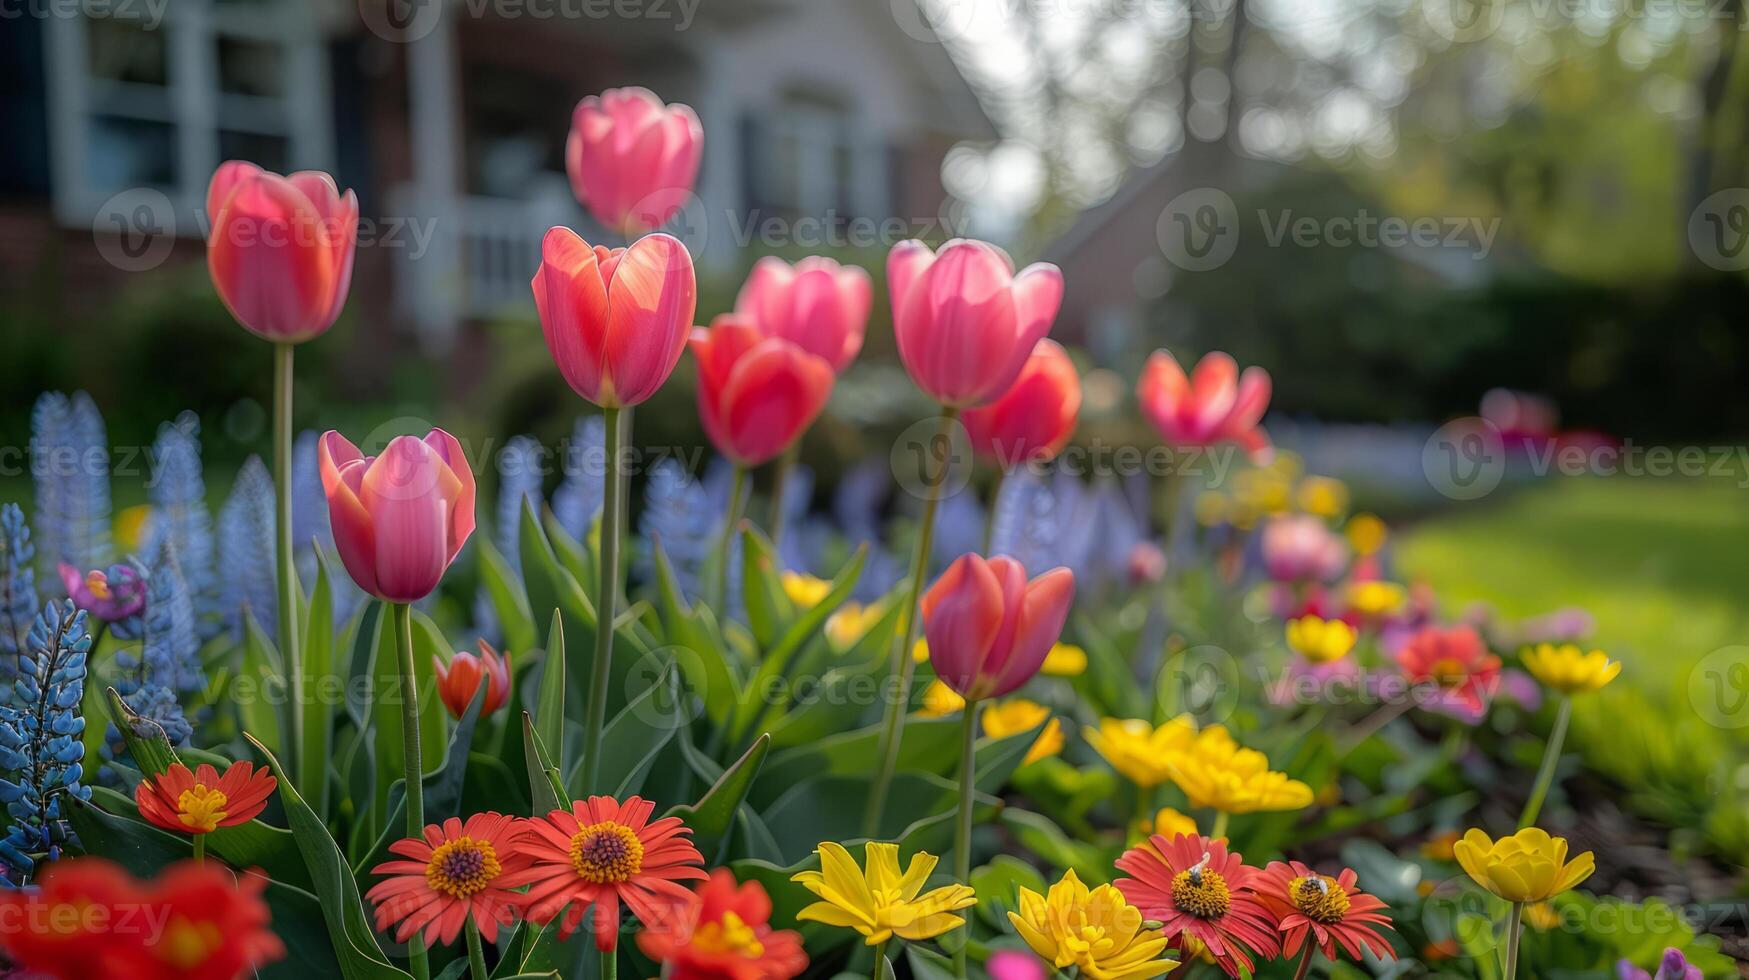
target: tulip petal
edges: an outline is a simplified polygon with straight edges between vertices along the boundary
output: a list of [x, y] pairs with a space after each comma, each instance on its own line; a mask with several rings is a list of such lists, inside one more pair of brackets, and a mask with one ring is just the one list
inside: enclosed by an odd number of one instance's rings
[[605, 332], [608, 319], [608, 298], [597, 251], [568, 228], [556, 227], [549, 229], [542, 241], [542, 261], [531, 283], [541, 325], [549, 350], [567, 382], [582, 398], [600, 405], [612, 395], [605, 373]]
[[642, 237], [625, 251], [614, 268], [608, 291], [605, 348], [607, 385], [616, 406], [634, 406], [652, 396], [670, 376], [686, 345], [696, 308], [696, 284], [692, 259], [684, 244], [671, 236], [659, 233]]

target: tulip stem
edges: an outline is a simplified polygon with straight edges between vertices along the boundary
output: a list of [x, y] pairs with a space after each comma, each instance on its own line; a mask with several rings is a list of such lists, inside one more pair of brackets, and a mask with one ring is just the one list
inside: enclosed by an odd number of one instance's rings
[[599, 980], [617, 980], [617, 948], [613, 950], [601, 951], [600, 956]]
[[1532, 791], [1519, 820], [1518, 829], [1522, 830], [1534, 825], [1551, 786], [1571, 716], [1571, 698], [1564, 695], [1560, 700], [1554, 725], [1548, 740]]
[[585, 726], [582, 767], [583, 785], [588, 793], [597, 793], [601, 788], [596, 786], [611, 669], [614, 624], [619, 586], [619, 553], [624, 521], [621, 500], [622, 484], [620, 470], [623, 429], [621, 409], [604, 407], [604, 493], [598, 554], [596, 605], [596, 640]]
[[1000, 503], [1002, 490], [1007, 476], [1007, 470], [1003, 468], [998, 468], [989, 493], [986, 521], [982, 543], [982, 551], [987, 556], [990, 552], [993, 541], [998, 508]]
[[469, 961], [471, 974], [474, 980], [489, 980], [489, 974], [486, 967], [480, 933], [471, 913], [465, 920], [465, 929]]
[[193, 835], [193, 859], [197, 865], [204, 863], [206, 846], [205, 843], [206, 834], [202, 833], [197, 833]]
[[1230, 818], [1229, 813], [1223, 810], [1217, 810], [1211, 829], [1210, 837], [1216, 839], [1227, 837]]
[[[297, 757], [302, 746], [302, 700], [301, 651], [298, 640], [298, 620], [300, 601], [293, 572], [292, 484], [294, 346], [289, 343], [276, 343], [274, 357], [274, 471], [276, 498], [276, 534], [277, 636], [286, 684], [286, 722], [285, 737], [279, 749], [286, 755], [288, 773], [301, 772]], [[316, 793], [317, 787], [303, 786], [305, 793]]]
[[1512, 980], [1516, 977], [1519, 954], [1519, 944], [1522, 925], [1523, 902], [1513, 902], [1507, 923], [1507, 936], [1506, 959], [1504, 970], [1504, 980]]
[[[959, 884], [969, 884], [971, 868], [971, 840], [975, 787], [975, 747], [979, 699], [967, 699], [963, 711], [961, 763], [960, 767], [959, 809], [955, 840], [955, 881]], [[954, 975], [961, 980], [967, 976], [968, 937], [953, 954]]]
[[883, 976], [882, 963], [889, 941], [884, 940], [875, 945], [873, 952], [874, 958], [871, 967], [870, 980], [880, 980]]
[[[924, 502], [915, 544], [904, 611], [890, 656], [890, 673], [898, 679], [897, 689], [892, 692], [880, 742], [881, 767], [871, 788], [862, 828], [864, 836], [874, 837], [878, 831], [890, 785], [896, 770], [915, 666], [911, 651], [917, 632], [918, 604], [929, 562], [936, 516], [949, 461], [943, 457], [930, 477], [924, 491]], [[944, 407], [940, 416], [939, 443], [950, 444], [958, 409]]]
[[712, 597], [712, 608], [722, 622], [727, 620], [729, 614], [727, 608], [729, 575], [733, 541], [745, 504], [747, 477], [747, 469], [738, 464], [733, 467], [730, 495], [724, 526], [719, 543]]
[[780, 546], [785, 524], [785, 494], [792, 471], [797, 464], [800, 452], [800, 437], [796, 441], [786, 448], [777, 461], [772, 484], [769, 517], [767, 524], [767, 530], [774, 550]]
[[[407, 838], [421, 839], [424, 829], [421, 747], [410, 604], [395, 603], [391, 606], [398, 650], [401, 694], [404, 767], [404, 786]], [[414, 977], [424, 980], [430, 975], [423, 940], [416, 932], [408, 941], [410, 967]]]

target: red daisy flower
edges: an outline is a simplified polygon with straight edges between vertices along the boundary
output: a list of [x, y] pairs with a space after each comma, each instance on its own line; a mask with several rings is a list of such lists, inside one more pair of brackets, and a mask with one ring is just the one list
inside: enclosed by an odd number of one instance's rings
[[669, 922], [694, 898], [681, 881], [706, 878], [700, 853], [684, 835], [691, 833], [676, 816], [648, 821], [655, 804], [635, 796], [621, 803], [609, 797], [596, 796], [524, 823], [528, 830], [519, 848], [531, 857], [533, 866], [505, 877], [504, 887], [531, 886], [523, 899], [526, 918], [540, 925], [548, 924], [564, 912], [558, 938], [567, 939], [577, 928], [592, 905], [597, 949], [608, 952], [616, 948], [622, 899], [641, 922]]
[[1182, 944], [1185, 937], [1200, 943], [1230, 977], [1254, 969], [1253, 956], [1268, 958], [1275, 956], [1281, 943], [1275, 919], [1256, 896], [1255, 889], [1262, 872], [1244, 865], [1240, 854], [1229, 852], [1224, 841], [1195, 834], [1179, 834], [1169, 838], [1154, 834], [1145, 845], [1127, 850], [1116, 862], [1116, 867], [1136, 877], [1118, 879], [1115, 883], [1128, 901], [1139, 908], [1147, 919], [1162, 922], [1162, 931]]
[[1406, 677], [1417, 684], [1434, 684], [1441, 690], [1442, 700], [1435, 705], [1473, 723], [1484, 714], [1500, 683], [1501, 660], [1490, 652], [1478, 633], [1468, 625], [1446, 628], [1428, 626], [1413, 634], [1398, 652], [1396, 658]]
[[470, 917], [486, 942], [496, 941], [499, 925], [513, 922], [523, 897], [505, 883], [508, 875], [526, 869], [530, 861], [518, 845], [524, 833], [522, 819], [489, 811], [426, 826], [421, 838], [405, 838], [390, 845], [389, 850], [407, 860], [391, 860], [375, 867], [372, 873], [386, 877], [365, 895], [375, 904], [376, 928], [381, 931], [396, 923], [395, 940], [402, 943], [422, 929], [427, 945], [451, 945]]
[[787, 980], [801, 973], [809, 964], [798, 932], [770, 929], [771, 900], [762, 885], [753, 880], [738, 886], [730, 870], [719, 868], [697, 889], [689, 906], [679, 909], [676, 920], [667, 926], [645, 921], [646, 928], [635, 936], [639, 947], [648, 956], [667, 967], [662, 974], [670, 980]]
[[1361, 960], [1363, 947], [1382, 959], [1395, 959], [1395, 950], [1378, 929], [1392, 930], [1391, 921], [1384, 913], [1388, 906], [1376, 897], [1356, 889], [1357, 876], [1352, 869], [1344, 869], [1336, 878], [1320, 875], [1298, 861], [1270, 863], [1259, 881], [1258, 895], [1277, 918], [1284, 937], [1283, 956], [1295, 956], [1309, 935], [1328, 960], [1336, 961], [1338, 942], [1351, 959]]
[[178, 833], [201, 834], [247, 822], [261, 813], [277, 782], [265, 767], [257, 773], [252, 763], [244, 761], [231, 764], [221, 778], [212, 765], [202, 764], [192, 772], [182, 763], [174, 763], [160, 775], [143, 779], [136, 788], [135, 799], [141, 816], [155, 825]]
[[32, 975], [78, 980], [94, 977], [127, 977], [131, 980], [233, 980], [285, 955], [283, 943], [269, 930], [270, 912], [262, 896], [268, 880], [256, 873], [239, 876], [219, 865], [184, 862], [170, 868], [154, 881], [138, 882], [120, 867], [104, 859], [91, 857], [60, 860], [46, 867], [35, 889], [0, 892], [0, 911], [13, 926], [0, 931], [0, 948], [12, 962]]

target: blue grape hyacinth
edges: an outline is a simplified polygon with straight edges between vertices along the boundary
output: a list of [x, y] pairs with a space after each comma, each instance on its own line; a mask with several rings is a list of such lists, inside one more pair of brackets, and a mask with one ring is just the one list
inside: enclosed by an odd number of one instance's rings
[[40, 555], [52, 567], [62, 562], [82, 570], [102, 567], [108, 562], [111, 513], [108, 440], [103, 419], [91, 398], [83, 391], [69, 397], [59, 392], [46, 392], [37, 400], [32, 415], [31, 464], [36, 491], [35, 542]]
[[540, 443], [530, 435], [520, 435], [510, 438], [499, 455], [497, 466], [500, 478], [496, 509], [496, 546], [511, 568], [520, 574], [520, 521], [525, 500], [538, 516], [543, 505]]
[[69, 603], [51, 602], [42, 609], [28, 639], [28, 652], [21, 660], [19, 672], [0, 707], [0, 798], [12, 820], [0, 852], [20, 870], [29, 870], [36, 855], [56, 856], [62, 844], [72, 838], [60, 797], [67, 795], [88, 801], [91, 788], [82, 785], [85, 720], [80, 711], [86, 676], [87, 659], [92, 642], [85, 613]]
[[244, 612], [246, 608], [266, 635], [277, 635], [277, 606], [274, 533], [275, 513], [275, 492], [271, 477], [259, 457], [251, 456], [244, 464], [229, 497], [221, 508], [219, 520], [219, 560], [223, 573], [219, 586], [221, 610], [225, 625], [238, 640], [243, 636]]
[[152, 476], [147, 495], [152, 508], [148, 537], [141, 557], [148, 567], [156, 567], [165, 546], [173, 547], [175, 559], [203, 639], [216, 635], [222, 627], [218, 605], [217, 582], [213, 566], [215, 545], [200, 452], [198, 417], [186, 410], [172, 422], [161, 425], [151, 452]]
[[579, 416], [565, 448], [562, 466], [564, 476], [552, 499], [554, 515], [562, 527], [580, 542], [585, 540], [603, 505], [605, 461], [605, 423], [600, 415]]
[[27, 641], [39, 605], [32, 563], [35, 553], [30, 530], [22, 510], [17, 504], [9, 503], [0, 508], [0, 682], [8, 682], [15, 676], [19, 654], [27, 649]]

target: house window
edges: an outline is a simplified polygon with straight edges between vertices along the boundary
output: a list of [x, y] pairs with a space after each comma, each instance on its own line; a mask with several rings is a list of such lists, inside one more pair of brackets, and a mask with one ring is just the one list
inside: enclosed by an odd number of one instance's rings
[[51, 112], [52, 190], [58, 218], [70, 226], [87, 226], [113, 195], [145, 187], [164, 193], [173, 204], [178, 232], [197, 236], [205, 226], [199, 216], [210, 175], [221, 161], [240, 157], [275, 171], [332, 167], [326, 62], [313, 6], [302, 0], [179, 0], [174, 4], [88, 3], [84, 16], [50, 18], [45, 22], [46, 64]]
[[825, 96], [803, 93], [787, 94], [762, 123], [763, 137], [752, 144], [759, 158], [749, 172], [754, 181], [753, 194], [755, 206], [793, 215], [824, 216], [831, 212], [843, 217], [857, 213], [854, 191], [857, 160], [850, 114], [840, 103]]

